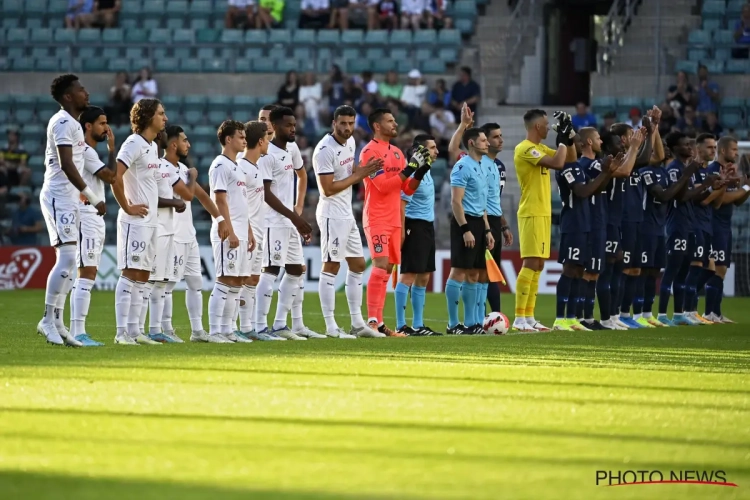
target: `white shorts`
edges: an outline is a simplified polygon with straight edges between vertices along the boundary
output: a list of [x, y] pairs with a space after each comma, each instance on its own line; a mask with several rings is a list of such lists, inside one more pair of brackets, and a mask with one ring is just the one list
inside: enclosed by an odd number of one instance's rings
[[128, 222], [118, 220], [117, 225], [118, 269], [133, 269], [147, 271], [151, 272], [156, 256], [158, 239], [156, 227], [138, 225]]
[[282, 267], [286, 265], [300, 265], [304, 264], [304, 259], [302, 251], [302, 244], [301, 237], [296, 228], [282, 227], [271, 227], [266, 229], [266, 235], [264, 243], [263, 258], [263, 267], [277, 266]]
[[317, 222], [321, 232], [321, 238], [320, 242], [322, 262], [340, 262], [346, 258], [360, 257], [364, 257], [363, 249], [360, 234], [355, 220], [330, 219], [326, 217], [318, 217]]
[[238, 248], [230, 248], [228, 240], [220, 241], [212, 241], [213, 252], [215, 268], [215, 273], [217, 278], [224, 276], [233, 277], [242, 277], [249, 276], [250, 269], [248, 259], [249, 252], [247, 250], [248, 244], [247, 240], [240, 239]]
[[253, 233], [256, 241], [256, 246], [254, 252], [248, 252], [248, 256], [250, 269], [249, 274], [251, 276], [258, 276], [261, 274], [261, 270], [263, 266], [263, 252], [264, 236], [262, 228], [257, 230], [253, 229]]
[[98, 267], [100, 263], [105, 239], [105, 222], [103, 217], [87, 212], [80, 212], [80, 222], [76, 261], [79, 268], [88, 267]]
[[244, 8], [255, 5], [255, 0], [229, 0], [228, 3], [230, 7]]
[[202, 276], [201, 257], [198, 243], [195, 240], [190, 243], [175, 243], [174, 272], [173, 278], [175, 282], [179, 282], [186, 276]]
[[153, 264], [149, 281], [174, 281], [174, 277], [176, 265], [175, 253], [174, 234], [157, 236], [157, 252]]
[[79, 234], [78, 229], [80, 221], [78, 201], [68, 199], [56, 198], [48, 193], [42, 192], [40, 196], [40, 201], [43, 217], [47, 227], [50, 243], [53, 247], [68, 243], [74, 243], [78, 241]]

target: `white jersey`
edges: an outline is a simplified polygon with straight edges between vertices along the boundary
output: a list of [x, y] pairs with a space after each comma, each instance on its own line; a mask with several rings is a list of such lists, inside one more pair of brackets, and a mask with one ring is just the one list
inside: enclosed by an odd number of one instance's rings
[[[84, 149], [84, 167], [81, 173], [82, 178], [86, 184], [100, 200], [105, 200], [105, 183], [95, 174], [106, 167], [93, 147], [86, 145]], [[88, 213], [97, 214], [97, 209], [92, 205], [84, 202], [79, 200], [81, 213]]]
[[117, 155], [117, 160], [123, 163], [128, 169], [123, 176], [124, 191], [127, 199], [131, 205], [142, 204], [147, 206], [149, 214], [144, 217], [127, 215], [121, 208], [117, 219], [132, 224], [153, 227], [157, 227], [158, 195], [157, 178], [161, 161], [158, 156], [158, 150], [155, 143], [149, 143], [140, 134], [132, 134], [123, 143]]
[[262, 163], [270, 160], [267, 155], [262, 155], [259, 159], [257, 165], [249, 160], [245, 159], [244, 152], [238, 155], [238, 164], [241, 164], [246, 174], [246, 182], [249, 223], [255, 232], [261, 234], [265, 225], [264, 221], [265, 209], [263, 176], [261, 170]]
[[[212, 163], [209, 169], [209, 181], [212, 201], [216, 202], [216, 192], [226, 192], [230, 219], [234, 232], [239, 240], [248, 240], [248, 209], [245, 170], [231, 159], [223, 155], [218, 155]], [[214, 218], [211, 229], [211, 240], [219, 240], [218, 231], [218, 224]]]
[[83, 130], [79, 122], [66, 111], [61, 109], [50, 119], [47, 129], [47, 141], [45, 155], [45, 171], [43, 189], [53, 197], [66, 198], [77, 205], [79, 197], [79, 192], [71, 183], [62, 169], [57, 150], [59, 146], [68, 146], [72, 148], [72, 160], [80, 174], [84, 169], [84, 152], [86, 145]]
[[[173, 186], [179, 181], [179, 176], [173, 165], [163, 157], [160, 161], [157, 177], [157, 187], [158, 197], [170, 200], [174, 198]], [[157, 208], [158, 236], [171, 235], [175, 234], [175, 226], [174, 222], [175, 216], [175, 212], [174, 208], [168, 207]]]
[[[264, 181], [271, 181], [271, 191], [282, 203], [288, 210], [294, 210], [297, 196], [297, 177], [295, 171], [303, 168], [301, 154], [297, 157], [289, 150], [281, 149], [271, 143], [268, 148], [269, 161], [264, 161], [260, 166]], [[265, 227], [295, 227], [289, 219], [269, 207], [265, 215]]]
[[[191, 243], [196, 241], [196, 233], [193, 221], [193, 217], [191, 207], [191, 201], [185, 201], [186, 208], [184, 212], [175, 214], [174, 225], [175, 223], [175, 235], [174, 239], [175, 243]], [[187, 185], [189, 180], [189, 170], [187, 166], [178, 161], [178, 166], [176, 167], [170, 163], [169, 164], [175, 171], [182, 182]], [[176, 193], [175, 198], [181, 198]]]
[[355, 141], [352, 136], [342, 145], [336, 140], [332, 134], [327, 134], [317, 145], [313, 154], [313, 165], [320, 192], [320, 198], [316, 211], [316, 217], [324, 217], [332, 219], [354, 219], [352, 208], [352, 188], [348, 187], [344, 190], [331, 196], [325, 196], [320, 188], [320, 177], [328, 175], [336, 181], [345, 179], [351, 175], [354, 167]]

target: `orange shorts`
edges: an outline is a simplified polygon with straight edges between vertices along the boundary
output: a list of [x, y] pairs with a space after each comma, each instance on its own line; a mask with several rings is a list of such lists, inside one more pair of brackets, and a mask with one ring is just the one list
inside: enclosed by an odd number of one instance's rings
[[401, 228], [390, 226], [377, 226], [373, 227], [365, 227], [364, 230], [366, 237], [371, 259], [378, 257], [388, 257], [390, 264], [400, 264], [401, 260]]

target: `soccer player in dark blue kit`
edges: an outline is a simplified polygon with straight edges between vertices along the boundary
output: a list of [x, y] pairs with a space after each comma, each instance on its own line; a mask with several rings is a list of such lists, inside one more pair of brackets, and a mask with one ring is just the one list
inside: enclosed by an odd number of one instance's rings
[[723, 296], [724, 278], [731, 263], [732, 241], [731, 219], [733, 214], [733, 208], [747, 201], [750, 196], [750, 184], [746, 178], [740, 179], [736, 172], [736, 163], [738, 159], [738, 147], [737, 140], [729, 135], [719, 139], [717, 146], [718, 152], [716, 160], [708, 166], [709, 173], [714, 174], [725, 172], [730, 178], [730, 182], [717, 207], [713, 209], [712, 220], [712, 227], [713, 235], [712, 246], [713, 258], [715, 262], [715, 274], [710, 277], [706, 284], [706, 302], [704, 318], [715, 323], [735, 323], [721, 313], [721, 304]]
[[[600, 194], [625, 158], [621, 153], [615, 161], [610, 155], [604, 159], [595, 178], [591, 179], [587, 172], [592, 163], [588, 157], [579, 162], [566, 164], [564, 169], [555, 174], [563, 206], [560, 218], [560, 223], [562, 236], [558, 259], [563, 265], [562, 274], [557, 284], [557, 304], [556, 319], [553, 325], [553, 330], [564, 330], [591, 331], [588, 327], [581, 324], [576, 318], [578, 297], [583, 293], [579, 288], [580, 279], [584, 276], [585, 269], [588, 264], [591, 245], [591, 222], [590, 197]], [[594, 131], [598, 142], [598, 133]]]
[[[709, 187], [709, 182], [696, 187], [693, 182], [693, 175], [701, 166], [699, 161], [694, 160], [690, 139], [682, 132], [672, 132], [666, 138], [667, 146], [672, 153], [674, 160], [666, 167], [667, 181], [669, 186], [682, 181], [683, 176], [689, 176], [689, 180], [678, 192], [668, 208], [667, 221], [667, 261], [660, 288], [659, 312], [658, 321], [669, 326], [694, 325], [698, 323], [683, 314], [685, 294], [685, 282], [690, 265], [689, 242], [694, 242], [693, 223], [694, 217], [692, 200], [702, 195]], [[671, 321], [666, 317], [670, 293], [674, 293], [674, 314]]]

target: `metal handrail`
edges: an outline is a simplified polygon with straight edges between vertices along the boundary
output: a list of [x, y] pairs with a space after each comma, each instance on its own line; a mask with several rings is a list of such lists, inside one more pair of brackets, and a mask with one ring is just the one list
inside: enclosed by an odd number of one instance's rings
[[633, 11], [638, 0], [614, 0], [608, 12], [607, 17], [602, 26], [602, 42], [599, 46], [598, 51], [598, 64], [597, 71], [601, 74], [608, 74], [612, 66], [618, 48], [622, 46], [624, 41], [624, 33], [633, 16]]

